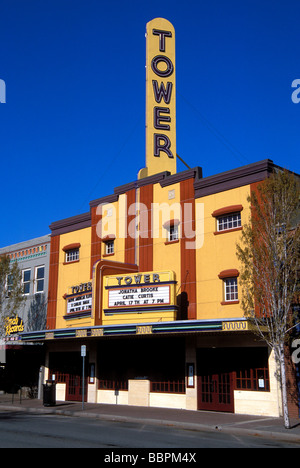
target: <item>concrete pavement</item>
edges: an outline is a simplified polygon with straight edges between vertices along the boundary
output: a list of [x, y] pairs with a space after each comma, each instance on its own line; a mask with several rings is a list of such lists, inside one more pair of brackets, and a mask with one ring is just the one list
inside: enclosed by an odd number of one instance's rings
[[22, 411], [37, 414], [52, 414], [63, 415], [73, 417], [81, 417], [112, 421], [141, 423], [146, 424], [171, 426], [189, 430], [206, 432], [209, 431], [219, 431], [232, 434], [254, 436], [293, 442], [300, 446], [300, 419], [291, 420], [291, 429], [285, 429], [282, 418], [261, 417], [257, 416], [201, 411], [195, 411], [118, 405], [95, 404], [85, 403], [82, 409], [82, 403], [72, 402], [56, 402], [56, 405], [51, 407], [45, 407], [42, 401], [37, 399], [20, 401], [17, 397], [13, 401], [0, 395], [0, 419], [2, 411]]

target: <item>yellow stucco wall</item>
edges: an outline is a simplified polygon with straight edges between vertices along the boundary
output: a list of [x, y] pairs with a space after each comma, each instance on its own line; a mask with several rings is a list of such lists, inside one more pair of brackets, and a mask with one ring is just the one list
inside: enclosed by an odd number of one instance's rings
[[[177, 282], [177, 288], [179, 287], [181, 280], [180, 242], [174, 243], [166, 244], [167, 238], [167, 231], [163, 226], [163, 224], [171, 219], [181, 219], [180, 192], [180, 185], [176, 184], [166, 187], [161, 187], [159, 183], [154, 186], [154, 209], [152, 210], [153, 224], [153, 266], [154, 270], [172, 270], [175, 274], [175, 279]], [[175, 198], [169, 199], [169, 193], [172, 192], [171, 196]], [[179, 224], [179, 233], [181, 228]]]
[[[229, 269], [235, 269], [240, 270], [240, 266], [236, 254], [236, 244], [240, 239], [241, 235], [241, 231], [226, 232], [216, 235], [213, 234], [217, 230], [216, 223], [216, 218], [211, 215], [216, 210], [228, 206], [241, 204], [243, 207], [241, 214], [242, 225], [249, 221], [250, 211], [248, 205], [247, 198], [250, 192], [250, 186], [242, 187], [207, 196], [196, 200], [196, 204], [202, 203], [204, 218], [203, 226], [204, 232], [204, 238], [202, 247], [196, 250], [197, 288], [197, 319], [229, 318], [242, 317], [243, 313], [240, 304], [221, 304], [224, 298], [224, 282], [217, 277], [221, 271]], [[239, 288], [239, 299], [241, 296], [241, 292]], [[203, 235], [199, 231], [198, 236]]]
[[[82, 283], [90, 281], [90, 270], [91, 248], [91, 228], [88, 228], [61, 235], [60, 242], [59, 265], [58, 287], [57, 300], [57, 317], [56, 328], [61, 328], [85, 326], [93, 325], [92, 319], [88, 318], [66, 321], [63, 317], [66, 313], [66, 301], [63, 296], [71, 293], [70, 288], [81, 284]], [[65, 264], [65, 253], [62, 249], [66, 246], [75, 243], [81, 243], [79, 262], [67, 264]]]
[[124, 262], [125, 241], [126, 219], [126, 212], [127, 207], [126, 200], [126, 195], [120, 195], [118, 201], [116, 202], [103, 205], [102, 210], [103, 215], [101, 229], [101, 233], [99, 227], [98, 234], [102, 239], [109, 235], [115, 235], [114, 250], [114, 254], [107, 256], [105, 243], [102, 243], [102, 248], [101, 257], [113, 261]]

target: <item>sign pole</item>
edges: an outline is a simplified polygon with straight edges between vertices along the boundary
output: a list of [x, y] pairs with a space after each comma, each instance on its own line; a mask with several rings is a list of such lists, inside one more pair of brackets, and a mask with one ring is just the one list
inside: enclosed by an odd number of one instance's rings
[[86, 347], [87, 346], [83, 345], [81, 347], [82, 366], [82, 410], [84, 410], [84, 405], [85, 387], [85, 363], [86, 351]]

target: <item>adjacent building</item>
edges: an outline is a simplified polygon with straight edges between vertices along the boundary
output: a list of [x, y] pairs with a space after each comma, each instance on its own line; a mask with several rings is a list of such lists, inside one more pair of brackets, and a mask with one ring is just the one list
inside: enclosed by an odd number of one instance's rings
[[[0, 390], [4, 390], [9, 392], [20, 387], [28, 387], [34, 390], [38, 386], [40, 366], [44, 363], [44, 350], [42, 344], [33, 344], [21, 341], [21, 332], [26, 333], [45, 329], [46, 323], [48, 294], [50, 246], [50, 235], [41, 237], [23, 242], [0, 249], [0, 255], [6, 255], [10, 257], [10, 263], [16, 262], [21, 271], [23, 292], [25, 300], [18, 310], [14, 311], [13, 316], [7, 318], [5, 325], [5, 345], [6, 365], [2, 368], [0, 384]], [[8, 277], [7, 284], [7, 296], [9, 296], [10, 290], [10, 282]]]

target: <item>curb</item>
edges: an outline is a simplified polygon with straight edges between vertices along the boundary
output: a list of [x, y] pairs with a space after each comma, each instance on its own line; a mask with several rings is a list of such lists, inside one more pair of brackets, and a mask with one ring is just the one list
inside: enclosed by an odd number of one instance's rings
[[267, 431], [237, 427], [233, 425], [223, 426], [213, 426], [204, 424], [192, 423], [169, 420], [164, 420], [145, 418], [142, 419], [128, 416], [112, 415], [82, 411], [74, 411], [59, 409], [55, 409], [55, 407], [33, 408], [0, 405], [0, 409], [18, 412], [17, 411], [34, 414], [49, 414], [72, 417], [82, 417], [92, 419], [96, 419], [104, 421], [140, 423], [154, 425], [179, 428], [199, 432], [220, 432], [233, 435], [241, 435], [255, 437], [259, 437], [267, 439], [296, 443], [300, 443], [300, 435], [273, 431]]

